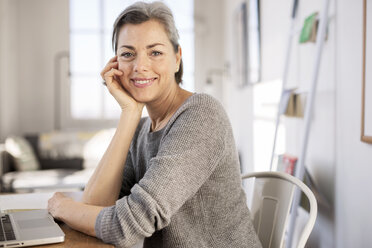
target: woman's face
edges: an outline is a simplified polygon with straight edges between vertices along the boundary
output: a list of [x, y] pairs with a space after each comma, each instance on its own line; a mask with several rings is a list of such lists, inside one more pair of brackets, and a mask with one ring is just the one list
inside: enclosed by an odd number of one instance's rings
[[162, 24], [155, 20], [150, 20], [140, 24], [125, 24], [120, 30], [118, 37], [118, 47], [117, 51], [118, 61], [118, 67], [124, 74], [120, 77], [121, 83], [126, 90], [139, 102], [147, 103], [156, 100], [170, 92], [171, 87], [176, 87], [175, 74], [178, 70], [181, 58], [181, 49], [176, 54]]

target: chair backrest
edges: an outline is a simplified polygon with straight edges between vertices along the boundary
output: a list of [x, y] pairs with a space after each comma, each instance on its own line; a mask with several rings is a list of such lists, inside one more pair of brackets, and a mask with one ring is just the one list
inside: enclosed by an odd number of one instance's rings
[[308, 221], [303, 230], [299, 238], [298, 247], [300, 248], [304, 247], [314, 226], [317, 214], [317, 204], [315, 196], [309, 188], [300, 180], [286, 173], [280, 172], [269, 171], [265, 172], [253, 172], [242, 176], [242, 179], [255, 178], [254, 183], [254, 187], [252, 199], [251, 214], [252, 212], [254, 226], [262, 244], [263, 248], [274, 248], [283, 247], [285, 232], [292, 202], [293, 194], [296, 187], [297, 187], [306, 195], [309, 200], [310, 206], [310, 212]]

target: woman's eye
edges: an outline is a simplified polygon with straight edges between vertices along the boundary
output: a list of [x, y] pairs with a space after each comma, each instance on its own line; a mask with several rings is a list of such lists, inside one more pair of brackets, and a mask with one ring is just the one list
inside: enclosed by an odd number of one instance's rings
[[133, 53], [127, 52], [123, 52], [121, 55], [121, 57], [127, 58], [131, 58], [133, 55]]
[[154, 56], [158, 56], [162, 54], [161, 52], [157, 51], [152, 51], [151, 55], [152, 54]]

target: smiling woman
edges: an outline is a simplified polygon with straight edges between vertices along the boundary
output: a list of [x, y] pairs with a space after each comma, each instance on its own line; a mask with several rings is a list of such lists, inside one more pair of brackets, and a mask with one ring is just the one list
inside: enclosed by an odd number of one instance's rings
[[179, 70], [181, 62], [181, 49], [179, 46], [175, 52], [162, 24], [154, 19], [140, 24], [132, 24], [124, 25], [121, 29], [118, 38], [118, 69], [125, 73], [119, 78], [124, 88], [138, 101], [145, 102], [153, 101], [165, 95], [170, 95], [176, 86], [176, 80], [175, 75]]
[[[113, 41], [116, 56], [110, 59], [100, 74], [106, 83], [108, 90], [121, 107], [120, 119], [114, 136], [99, 164], [84, 190], [83, 203], [76, 202], [59, 193], [50, 199], [48, 209], [54, 217], [65, 222], [73, 228], [97, 237], [108, 243], [112, 243], [119, 247], [129, 247], [144, 238], [144, 247], [222, 247], [261, 247], [252, 223], [240, 176], [240, 166], [230, 123], [227, 116], [220, 103], [209, 95], [192, 93], [181, 88], [179, 84], [182, 80], [182, 50], [178, 42], [178, 34], [170, 9], [161, 2], [146, 3], [136, 2], [121, 13], [114, 24]], [[147, 109], [150, 117], [140, 118], [144, 105]]]

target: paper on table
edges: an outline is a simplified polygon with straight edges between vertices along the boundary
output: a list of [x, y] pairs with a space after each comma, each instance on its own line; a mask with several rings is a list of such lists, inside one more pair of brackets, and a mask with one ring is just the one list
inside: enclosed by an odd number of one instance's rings
[[[0, 208], [1, 212], [5, 211], [9, 212], [9, 210], [19, 210], [42, 209], [46, 209], [48, 204], [48, 200], [53, 196], [54, 192], [45, 192], [41, 193], [36, 193], [18, 194], [0, 195]], [[74, 199], [75, 200], [80, 201], [82, 197], [82, 191], [77, 192], [62, 192], [66, 195]]]

